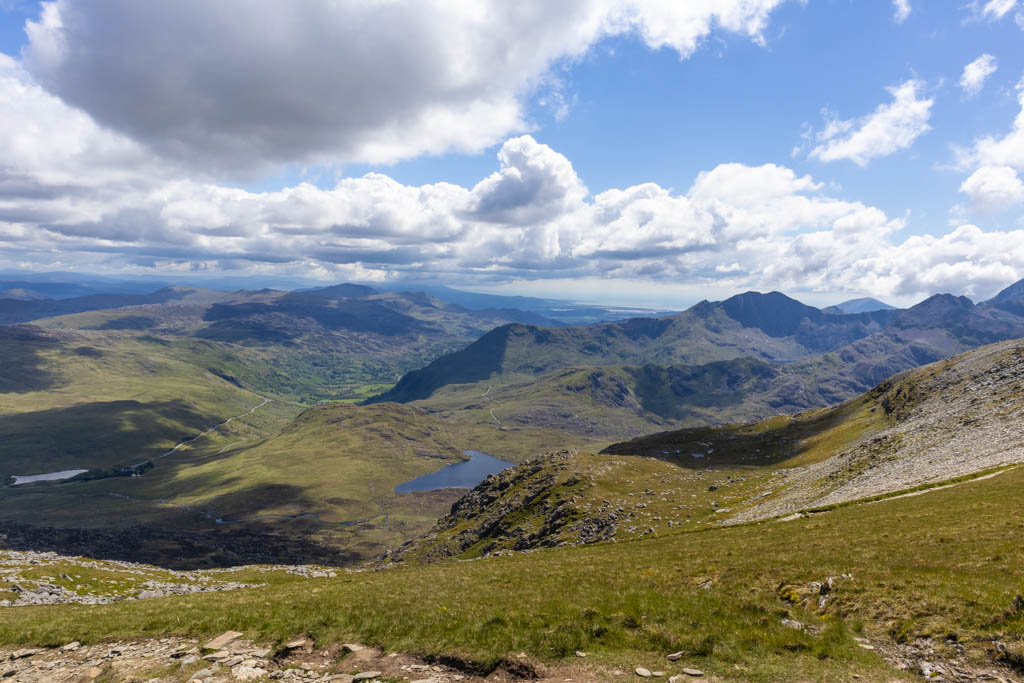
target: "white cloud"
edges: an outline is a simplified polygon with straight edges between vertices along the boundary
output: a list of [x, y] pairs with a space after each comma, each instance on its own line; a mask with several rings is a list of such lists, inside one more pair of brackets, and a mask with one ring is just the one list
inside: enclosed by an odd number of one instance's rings
[[582, 56], [607, 35], [636, 34], [651, 48], [670, 47], [686, 58], [714, 31], [732, 32], [760, 42], [772, 10], [784, 0], [718, 0], [714, 2], [675, 2], [671, 0], [547, 0], [454, 2], [307, 0], [299, 4], [264, 0], [153, 0], [56, 0], [44, 4], [40, 20], [26, 24], [29, 40], [22, 55], [37, 82], [102, 124], [128, 135], [166, 156], [206, 169], [256, 173], [283, 162], [330, 164], [358, 161], [384, 163], [420, 155], [454, 151], [477, 152], [529, 127], [523, 103], [540, 86], [550, 84], [553, 65]]
[[1004, 137], [987, 136], [977, 139], [970, 149], [957, 149], [958, 167], [965, 169], [987, 166], [1008, 166], [1019, 171], [1024, 171], [1024, 79], [1017, 85], [1018, 95], [1018, 102], [1021, 108], [1014, 121], [1009, 132]]
[[1008, 14], [1017, 5], [1017, 0], [990, 0], [979, 4], [976, 0], [974, 7], [975, 11], [982, 18], [989, 21], [996, 21], [1000, 20]]
[[[937, 290], [987, 294], [1024, 274], [1024, 231], [988, 232], [969, 226], [946, 236], [917, 236], [897, 243], [892, 236], [905, 224], [876, 207], [838, 197], [824, 183], [780, 165], [721, 164], [700, 174], [679, 193], [649, 182], [590, 195], [567, 157], [525, 135], [506, 140], [498, 153], [497, 170], [469, 188], [444, 182], [411, 187], [379, 173], [343, 178], [327, 189], [304, 183], [270, 192], [252, 192], [192, 178], [172, 164], [150, 161], [146, 151], [123, 135], [109, 131], [32, 83], [12, 59], [0, 60], [0, 104], [6, 123], [0, 131], [0, 240], [0, 266], [117, 271], [156, 274], [241, 270], [267, 275], [373, 280], [412, 276], [465, 285], [528, 280], [606, 279], [687, 283], [695, 287], [846, 291], [882, 296], [924, 295]], [[980, 175], [963, 190], [981, 197], [995, 198], [996, 181]]]
[[498, 155], [502, 168], [476, 185], [472, 192], [472, 205], [467, 214], [478, 220], [521, 225], [540, 222], [563, 213], [570, 207], [580, 202], [587, 193], [585, 188], [567, 159], [547, 146], [538, 144], [529, 135], [505, 142]]
[[909, 0], [893, 0], [894, 10], [894, 21], [899, 24], [904, 22], [908, 17], [912, 9]]
[[1003, 209], [1018, 203], [1024, 202], [1024, 183], [1013, 168], [1006, 166], [985, 166], [976, 171], [964, 181], [960, 187], [960, 191], [965, 193], [970, 197], [972, 205], [987, 210], [994, 210]]
[[854, 120], [830, 120], [823, 131], [817, 134], [816, 138], [820, 143], [811, 150], [809, 156], [825, 162], [846, 159], [865, 167], [872, 158], [887, 156], [899, 150], [910, 147], [918, 137], [931, 129], [929, 121], [934, 100], [920, 95], [925, 85], [919, 80], [909, 80], [900, 85], [887, 88], [893, 99], [891, 103], [879, 105], [873, 113]]
[[972, 97], [978, 94], [982, 89], [987, 78], [993, 74], [998, 68], [996, 58], [989, 54], [984, 54], [965, 66], [960, 79], [960, 86], [967, 97]]

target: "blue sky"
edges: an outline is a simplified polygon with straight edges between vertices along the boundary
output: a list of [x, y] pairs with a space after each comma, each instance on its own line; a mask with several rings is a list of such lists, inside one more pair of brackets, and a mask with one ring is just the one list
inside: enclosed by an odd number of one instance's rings
[[781, 288], [815, 304], [866, 294], [905, 304], [938, 290], [984, 298], [1024, 275], [1024, 153], [1013, 125], [1024, 105], [1024, 2], [990, 0], [971, 3], [724, 0], [703, 11], [666, 2], [573, 0], [554, 8], [526, 1], [514, 17], [497, 3], [438, 3], [438, 10], [396, 1], [383, 18], [352, 4], [256, 2], [152, 2], [59, 0], [44, 12], [37, 2], [0, 3], [0, 51], [6, 56], [0, 132], [17, 151], [0, 166], [0, 267], [195, 277], [229, 274], [326, 280], [437, 280], [472, 289], [675, 307], [749, 288]]

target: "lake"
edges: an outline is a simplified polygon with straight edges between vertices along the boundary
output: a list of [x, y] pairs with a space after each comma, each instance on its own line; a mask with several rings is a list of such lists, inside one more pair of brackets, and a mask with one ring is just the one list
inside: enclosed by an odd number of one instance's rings
[[39, 481], [56, 481], [70, 478], [87, 471], [84, 468], [64, 471], [33, 475], [13, 475], [14, 481], [14, 485], [24, 484]]
[[511, 462], [502, 460], [481, 452], [472, 450], [465, 450], [465, 454], [470, 456], [469, 460], [446, 466], [436, 472], [423, 475], [403, 483], [395, 487], [396, 493], [405, 493], [453, 488], [473, 488], [491, 474], [496, 474], [516, 464]]

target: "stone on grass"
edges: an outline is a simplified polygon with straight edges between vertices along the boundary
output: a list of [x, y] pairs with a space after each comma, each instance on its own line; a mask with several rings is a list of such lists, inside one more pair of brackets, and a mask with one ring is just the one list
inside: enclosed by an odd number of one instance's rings
[[651, 677], [652, 675], [651, 671], [643, 667], [636, 667], [635, 672], [637, 676], [644, 677]]
[[304, 648], [312, 645], [311, 640], [307, 637], [302, 637], [286, 643], [284, 647], [289, 650], [296, 649]]
[[702, 671], [697, 669], [689, 668], [684, 668], [682, 672], [688, 676], [695, 677], [701, 677], [704, 675]]
[[346, 643], [342, 645], [342, 649], [347, 652], [354, 653], [364, 649], [363, 645], [352, 643]]
[[242, 636], [243, 634], [239, 632], [229, 630], [211, 640], [204, 645], [204, 649], [217, 650], [223, 649], [227, 645]]
[[578, 657], [582, 658], [587, 656], [587, 653], [586, 653], [582, 651], [578, 650], [576, 651], [575, 652], [575, 656]]
[[666, 656], [669, 661], [677, 661], [683, 657], [685, 653], [682, 651], [678, 651], [680, 652], [674, 652]]
[[355, 675], [354, 675], [352, 679], [353, 683], [360, 681], [370, 680], [378, 677], [382, 675], [382, 672], [378, 671], [370, 671], [366, 672], [361, 672]]

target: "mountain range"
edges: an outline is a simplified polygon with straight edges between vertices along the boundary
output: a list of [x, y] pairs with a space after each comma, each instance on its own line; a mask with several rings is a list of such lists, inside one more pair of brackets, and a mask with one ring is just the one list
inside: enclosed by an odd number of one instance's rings
[[391, 390], [367, 399], [368, 403], [387, 401], [412, 402], [461, 422], [492, 421], [507, 430], [539, 424], [587, 436], [613, 438], [617, 434], [639, 434], [670, 425], [716, 424], [826, 406], [863, 392], [891, 375], [992, 342], [1024, 336], [1024, 316], [1013, 312], [1023, 299], [1015, 294], [1020, 288], [1015, 284], [991, 301], [976, 305], [965, 297], [937, 294], [910, 308], [847, 314], [826, 313], [778, 293], [743, 293], [721, 302], [701, 302], [680, 314], [658, 319], [638, 319], [583, 327], [541, 328], [517, 323], [499, 327], [468, 346], [405, 375]]

